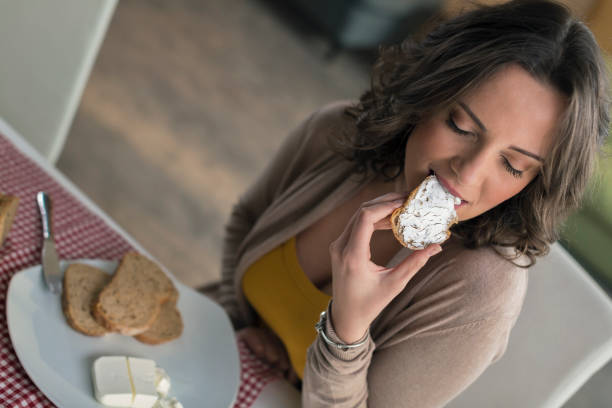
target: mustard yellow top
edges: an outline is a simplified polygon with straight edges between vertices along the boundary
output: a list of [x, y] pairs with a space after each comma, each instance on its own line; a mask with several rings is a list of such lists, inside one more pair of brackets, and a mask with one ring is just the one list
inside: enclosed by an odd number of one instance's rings
[[278, 336], [286, 347], [291, 363], [298, 376], [302, 378], [306, 360], [306, 353], [307, 349], [317, 336], [313, 325], [318, 321], [320, 312], [325, 310], [331, 297], [316, 288], [304, 273], [298, 262], [296, 250], [295, 237], [293, 237], [265, 255], [253, 264], [246, 270], [242, 280], [242, 286], [245, 296], [262, 319]]

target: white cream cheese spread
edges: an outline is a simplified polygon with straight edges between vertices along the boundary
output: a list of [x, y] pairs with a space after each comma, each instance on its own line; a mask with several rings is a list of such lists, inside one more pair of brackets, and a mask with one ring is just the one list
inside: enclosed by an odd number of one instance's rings
[[456, 222], [457, 216], [454, 206], [461, 204], [461, 199], [447, 192], [433, 175], [426, 178], [419, 186], [414, 196], [401, 211], [398, 217], [398, 232], [406, 244], [413, 249], [423, 249], [430, 244], [444, 242], [448, 236], [447, 229]]

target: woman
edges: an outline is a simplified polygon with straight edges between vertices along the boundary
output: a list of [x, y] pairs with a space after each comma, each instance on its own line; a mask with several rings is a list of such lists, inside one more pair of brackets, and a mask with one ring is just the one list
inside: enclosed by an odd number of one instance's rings
[[[504, 353], [510, 331], [520, 312], [527, 282], [527, 267], [546, 254], [564, 217], [578, 206], [594, 160], [608, 128], [608, 92], [605, 69], [597, 46], [587, 27], [573, 19], [565, 8], [549, 1], [515, 1], [503, 5], [479, 8], [438, 26], [422, 40], [384, 49], [375, 67], [371, 88], [356, 103], [340, 102], [323, 107], [292, 132], [261, 177], [241, 198], [232, 211], [225, 242], [220, 300], [229, 313], [241, 339], [261, 358], [281, 368], [290, 380], [302, 385], [303, 406], [440, 407], [457, 395]], [[412, 252], [401, 247], [390, 232], [389, 215], [426, 176], [434, 172], [446, 189], [463, 200], [456, 208], [459, 219], [448, 242]], [[327, 311], [316, 332], [313, 327], [323, 309]]]

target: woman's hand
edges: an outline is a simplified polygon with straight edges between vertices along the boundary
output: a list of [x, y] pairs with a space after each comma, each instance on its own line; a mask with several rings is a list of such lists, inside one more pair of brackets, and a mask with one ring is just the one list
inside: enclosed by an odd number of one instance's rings
[[332, 264], [333, 300], [331, 314], [332, 323], [338, 337], [347, 344], [353, 343], [362, 338], [371, 323], [378, 315], [403, 289], [408, 282], [425, 264], [429, 258], [442, 250], [438, 244], [428, 246], [425, 250], [415, 251], [394, 268], [387, 268], [377, 265], [371, 261], [370, 245], [371, 237], [375, 230], [384, 229], [391, 229], [390, 214], [404, 203], [406, 197], [397, 193], [390, 193], [363, 204], [353, 216], [339, 238], [330, 245], [330, 252]]
[[249, 348], [259, 359], [264, 361], [281, 372], [284, 378], [294, 385], [298, 384], [299, 379], [292, 366], [285, 348], [278, 336], [270, 329], [266, 327], [256, 327], [251, 326], [241, 329], [236, 333], [237, 339], [244, 341]]

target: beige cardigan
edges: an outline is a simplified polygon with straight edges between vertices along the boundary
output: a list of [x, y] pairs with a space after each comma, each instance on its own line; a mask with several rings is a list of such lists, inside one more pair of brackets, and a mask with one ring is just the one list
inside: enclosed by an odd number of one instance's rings
[[[509, 335], [521, 309], [527, 285], [527, 271], [503, 259], [490, 248], [467, 250], [454, 236], [443, 245], [444, 251], [430, 259], [401, 292], [383, 311], [371, 325], [366, 346], [344, 352], [330, 347], [319, 338], [309, 347], [303, 381], [302, 398], [304, 407], [367, 407], [374, 408], [415, 407], [422, 408], [442, 406], [462, 391], [504, 353]], [[290, 134], [263, 173], [234, 206], [226, 231], [224, 244], [220, 301], [230, 316], [236, 329], [255, 322], [256, 317], [243, 295], [240, 282], [245, 271], [254, 261], [299, 232], [355, 194], [370, 179], [362, 180], [352, 174], [352, 165], [331, 152], [327, 144], [327, 136], [345, 132], [356, 132], [356, 127], [342, 113], [348, 102], [338, 102], [327, 106], [312, 115]], [[398, 252], [390, 264], [396, 264], [411, 252], [407, 248]], [[329, 322], [326, 331], [338, 341]]]

